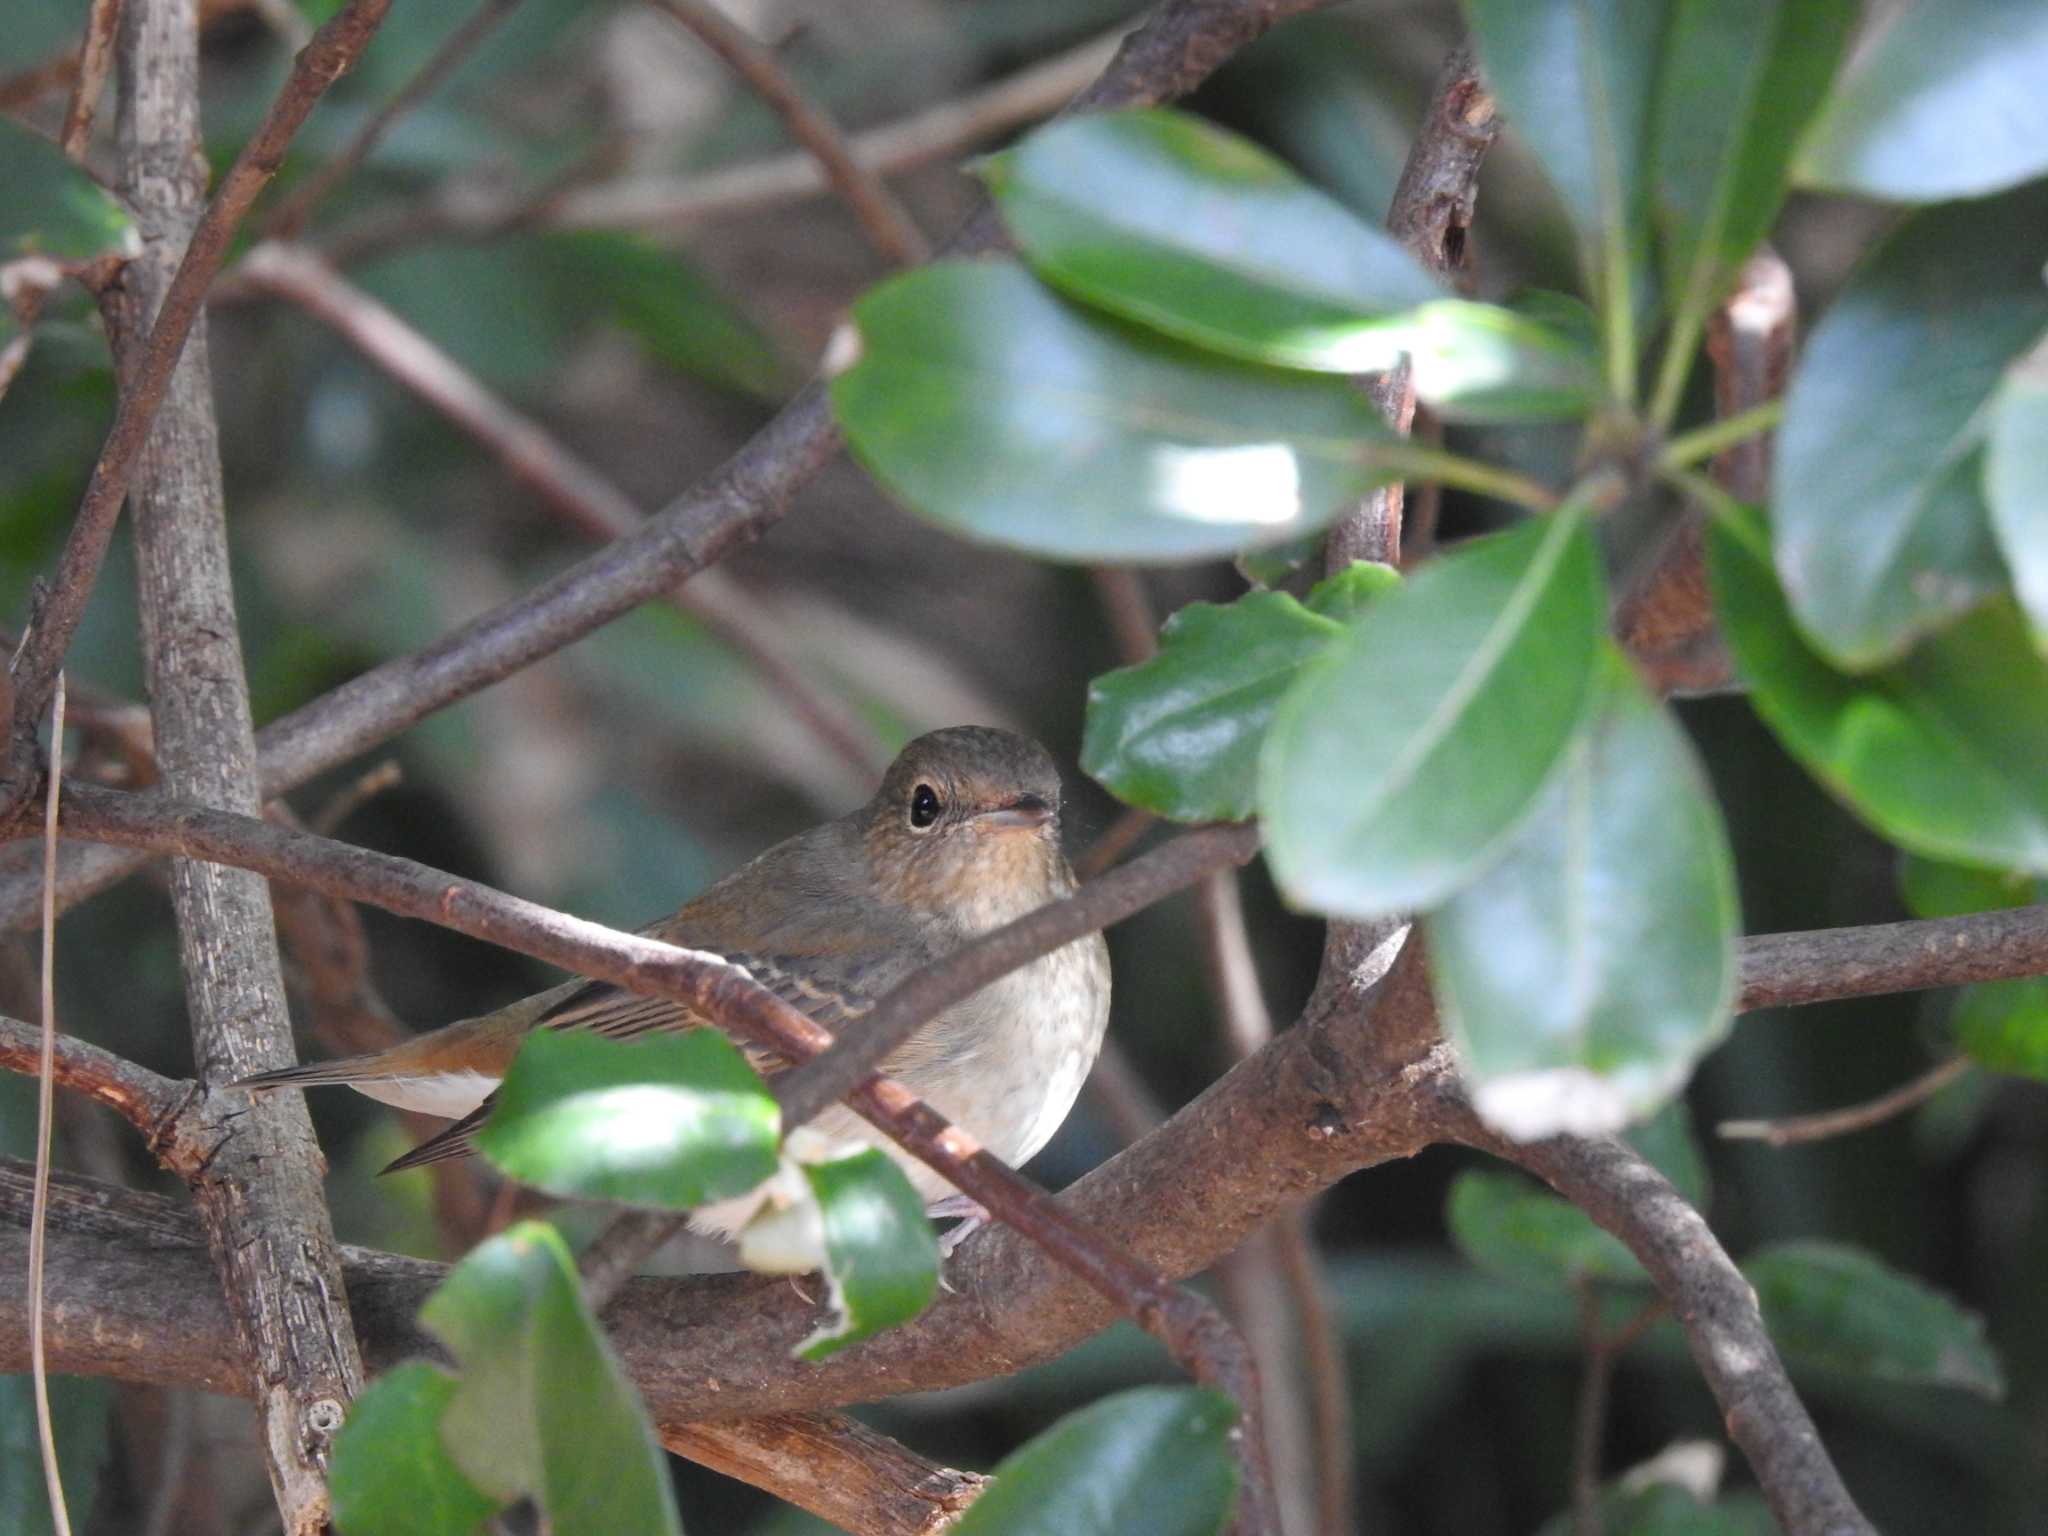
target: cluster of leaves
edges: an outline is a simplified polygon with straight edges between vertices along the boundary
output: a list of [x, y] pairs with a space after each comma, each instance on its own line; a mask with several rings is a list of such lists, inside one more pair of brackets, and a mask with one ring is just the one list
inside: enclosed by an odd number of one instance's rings
[[[1177, 820], [1260, 817], [1280, 887], [1301, 908], [1344, 919], [1422, 912], [1444, 1013], [1485, 1115], [1515, 1136], [1618, 1128], [1668, 1102], [1729, 1027], [1737, 920], [1727, 836], [1683, 732], [1604, 638], [1610, 601], [1596, 525], [1615, 508], [1668, 519], [1688, 496], [1711, 509], [1717, 608], [1758, 710], [1798, 759], [1878, 830], [1912, 852], [1993, 870], [2047, 873], [2048, 664], [2040, 652], [2048, 536], [2041, 370], [2048, 191], [2039, 148], [1974, 155], [1982, 100], [2010, 101], [2042, 54], [2041, 27], [1988, 0], [1955, 17], [1913, 8], [1841, 70], [1854, 4], [1473, 3], [1466, 12], [1489, 81], [1572, 217], [1589, 304], [1543, 293], [1506, 306], [1457, 300], [1394, 243], [1241, 139], [1167, 110], [1072, 121], [1036, 133], [984, 167], [1022, 261], [945, 265], [884, 284], [855, 309], [859, 344], [833, 395], [857, 455], [909, 507], [949, 527], [1058, 559], [1178, 561], [1298, 540], [1391, 478], [1430, 479], [1525, 505], [1536, 518], [1432, 561], [1407, 583], [1346, 572], [1302, 601], [1275, 589], [1175, 614], [1153, 661], [1098, 680], [1091, 697], [1083, 767], [1124, 800]], [[1818, 326], [1788, 397], [1771, 516], [1735, 505], [1693, 469], [1719, 442], [1713, 428], [1673, 437], [1706, 322], [1797, 178], [1833, 190], [1924, 200], [1998, 191], [1915, 214], [1878, 245]], [[1410, 357], [1420, 400], [1449, 422], [1582, 422], [1584, 473], [1565, 487], [1396, 441], [1346, 376]]]

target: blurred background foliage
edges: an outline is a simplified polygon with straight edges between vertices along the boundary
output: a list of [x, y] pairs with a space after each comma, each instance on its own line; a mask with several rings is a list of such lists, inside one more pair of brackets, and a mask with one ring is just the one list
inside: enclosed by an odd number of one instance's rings
[[[806, 373], [852, 298], [884, 273], [845, 213], [823, 196], [637, 228], [557, 228], [579, 194], [622, 180], [702, 177], [787, 151], [777, 120], [663, 15], [611, 0], [525, 0], [317, 211], [306, 238], [475, 373], [591, 459], [650, 511], [717, 465]], [[1781, 1151], [1712, 1138], [1714, 1123], [1855, 1103], [1923, 1071], [1943, 1042], [1945, 1001], [1898, 997], [1747, 1016], [1689, 1093], [1712, 1173], [1711, 1219], [1733, 1253], [1796, 1237], [1858, 1243], [1982, 1313], [2011, 1385], [2007, 1402], [1799, 1368], [1826, 1442], [1875, 1521], [1891, 1530], [2037, 1531], [2048, 1488], [2048, 1194], [2040, 1085], [1968, 1077], [1913, 1115], [1852, 1138]], [[692, 619], [654, 607], [424, 724], [390, 746], [404, 780], [347, 815], [341, 833], [615, 924], [646, 922], [767, 843], [866, 796], [865, 777], [817, 741], [774, 683]], [[556, 571], [584, 547], [533, 494], [324, 327], [285, 303], [230, 286], [210, 315], [243, 624], [259, 725]], [[1565, 1504], [1581, 1327], [1570, 1295], [1480, 1274], [1449, 1245], [1444, 1198], [1467, 1158], [1443, 1151], [1352, 1179], [1322, 1200], [1315, 1219], [1347, 1348], [1364, 1528], [1470, 1536], [1533, 1531]], [[971, 719], [1028, 729], [1074, 760], [1087, 680], [1120, 661], [1088, 575], [961, 543], [896, 511], [842, 461], [765, 540], [727, 562], [816, 687], [843, 700], [884, 752], [924, 728]], [[1448, 4], [1375, 1], [1290, 23], [1225, 70], [1192, 106], [1262, 141], [1356, 211], [1380, 217], [1455, 18]], [[852, 131], [885, 125], [1059, 55], [1135, 14], [1114, 0], [737, 0], [730, 7]], [[1873, 922], [1902, 917], [1893, 854], [1795, 770], [1738, 699], [1686, 706], [1735, 833], [1749, 932]], [[96, 1531], [262, 1529], [269, 1499], [239, 1403], [66, 1383], [66, 1461]], [[55, 555], [113, 410], [106, 350], [88, 309], [68, 299], [47, 320], [0, 410], [0, 610], [17, 616]], [[173, 1075], [191, 1071], [168, 904], [146, 877], [81, 906], [60, 931], [64, 1027]], [[1167, 1368], [1157, 1346], [1126, 1326], [1025, 1375], [865, 1411], [930, 1456], [985, 1467], [1063, 1410]], [[1184, 1103], [1226, 1064], [1183, 899], [1115, 931], [1115, 1036], [1163, 1105]], [[408, 1138], [386, 1110], [343, 1094], [314, 1101], [344, 1240], [446, 1257], [463, 1223], [512, 1213], [503, 1192], [436, 1201], [422, 1175], [372, 1179]], [[433, 928], [367, 915], [374, 979], [401, 1019], [418, 1028], [490, 1009], [548, 980], [534, 964]], [[202, 42], [208, 149], [224, 166], [282, 81], [298, 26], [323, 20], [334, 0], [210, 5]], [[1473, 239], [1481, 293], [1573, 284], [1568, 233], [1513, 134], [1489, 160]], [[1715, 1408], [1666, 1322], [1621, 1361], [1605, 1465], [1622, 1468], [1685, 1436], [1721, 1437]], [[459, 17], [455, 8], [403, 3], [295, 145], [279, 191], [318, 167], [419, 67]], [[1864, 204], [1796, 197], [1777, 236], [1811, 314], [1888, 215]], [[142, 687], [129, 559], [118, 541], [71, 660], [74, 684], [133, 699]], [[47, 128], [64, 95], [6, 90], [76, 40], [83, 0], [30, 0], [0, 30], [0, 104]], [[1257, 867], [1244, 881], [1255, 948], [1276, 1017], [1288, 1018], [1312, 982], [1320, 926], [1283, 912]], [[165, 1186], [125, 1128], [72, 1102], [61, 1106], [60, 1164], [145, 1186]], [[816, 1523], [679, 1462], [684, 1521], [698, 1529], [793, 1533]], [[959, 224], [976, 194], [955, 152], [895, 180], [928, 232]], [[1091, 1094], [1033, 1171], [1056, 1186], [1116, 1150], [1112, 1126]], [[1146, 576], [1159, 612], [1241, 587], [1223, 565]], [[1540, 469], [1562, 452], [1563, 433], [1491, 431], [1485, 450]], [[1107, 795], [1075, 776], [1067, 835], [1084, 848], [1115, 816]], [[0, 1077], [0, 1151], [28, 1151], [27, 1084]], [[464, 208], [519, 205], [526, 216], [489, 234], [450, 228]], [[292, 797], [315, 817], [369, 762]], [[0, 1394], [0, 1455], [26, 1432], [18, 1395]], [[1454, 494], [1448, 530], [1475, 525]]]

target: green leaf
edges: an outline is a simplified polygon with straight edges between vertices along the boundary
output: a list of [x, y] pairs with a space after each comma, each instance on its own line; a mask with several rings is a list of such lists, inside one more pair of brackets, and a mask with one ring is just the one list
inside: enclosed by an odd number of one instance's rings
[[803, 1359], [816, 1360], [883, 1329], [914, 1319], [930, 1302], [938, 1287], [939, 1259], [937, 1244], [922, 1201], [900, 1168], [883, 1152], [870, 1147], [845, 1158], [802, 1166], [821, 1213], [832, 1319], [809, 1336], [796, 1351]]
[[1951, 1019], [1958, 1046], [1973, 1060], [1994, 1071], [2048, 1080], [2048, 978], [2028, 978], [1980, 983], [1965, 987], [1957, 994]]
[[1962, 1388], [1992, 1398], [2002, 1397], [2005, 1383], [1997, 1360], [1984, 1339], [1982, 1322], [1940, 1293], [1856, 1248], [1807, 1240], [1774, 1245], [1751, 1256], [1742, 1268], [1755, 1289], [1769, 1333], [1790, 1361], [1819, 1365], [1877, 1379]]
[[1381, 324], [1382, 350], [1366, 371], [1391, 367], [1401, 353], [1409, 357], [1416, 394], [1443, 419], [1458, 422], [1532, 422], [1579, 419], [1589, 414], [1602, 395], [1594, 337], [1568, 318], [1564, 324], [1533, 305], [1502, 306], [1447, 298], [1428, 304]]
[[1710, 1177], [1703, 1152], [1693, 1128], [1692, 1118], [1684, 1098], [1674, 1098], [1652, 1117], [1629, 1130], [1624, 1139], [1664, 1174], [1687, 1202], [1704, 1213], [1711, 1197]]
[[500, 1502], [534, 1498], [551, 1529], [562, 1532], [680, 1533], [668, 1471], [646, 1415], [584, 1302], [568, 1250], [551, 1226], [529, 1220], [480, 1245], [454, 1269], [421, 1309], [420, 1322], [458, 1358], [463, 1373], [441, 1416], [442, 1437], [451, 1458], [476, 1487]]
[[[1744, 1492], [1706, 1502], [1688, 1488], [1666, 1480], [1639, 1487], [1619, 1485], [1603, 1489], [1598, 1504], [1601, 1530], [1612, 1536], [1779, 1536], [1780, 1529], [1761, 1497]], [[1575, 1536], [1574, 1515], [1568, 1511], [1553, 1517], [1540, 1528], [1537, 1536]]]
[[2034, 0], [1920, 0], [1887, 9], [1882, 31], [1861, 48], [1803, 145], [1797, 172], [1805, 184], [1899, 201], [1924, 202], [1994, 193], [2048, 171], [2048, 29], [2048, 11]]
[[1531, 146], [1576, 223], [1584, 269], [1608, 340], [1610, 384], [1633, 386], [1634, 275], [1645, 243], [1651, 101], [1671, 0], [1465, 0], [1465, 13], [1486, 74], [1516, 132]]
[[1789, 390], [1778, 445], [1773, 499], [1778, 567], [1802, 627], [1836, 663], [1855, 669], [1878, 666], [2005, 584], [1973, 456], [1984, 445], [1987, 407], [2009, 364], [2048, 330], [2048, 284], [2042, 283], [2042, 230], [2048, 227], [2048, 181], [1989, 201], [1917, 213], [1879, 246], [1858, 270], [1814, 331]]
[[653, 359], [682, 373], [761, 398], [772, 398], [784, 388], [787, 370], [768, 338], [702, 272], [675, 253], [643, 239], [604, 230], [549, 234], [547, 244], [568, 303], [586, 312], [594, 306], [628, 332]]
[[1031, 134], [1016, 148], [983, 162], [983, 174], [1027, 262], [1044, 278], [1079, 298], [1189, 342], [1258, 361], [1350, 373], [1385, 366], [1354, 357], [1355, 338], [1377, 318], [1444, 296], [1442, 286], [1386, 232], [1363, 221], [1251, 142], [1182, 112], [1155, 108], [1066, 119]]
[[1675, 332], [1688, 338], [1726, 291], [1741, 263], [1770, 230], [1783, 198], [1788, 170], [1799, 135], [1826, 93], [1858, 10], [1855, 0], [1675, 0], [1654, 107], [1655, 208]]
[[1606, 653], [1595, 710], [1502, 856], [1425, 920], [1430, 958], [1449, 1037], [1457, 1047], [1480, 1115], [1516, 1139], [1612, 1132], [1667, 1102], [1731, 1026], [1739, 925], [1732, 860], [1716, 803], [1682, 729], [1611, 646]]
[[1990, 511], [1991, 526], [2038, 647], [2048, 652], [2048, 342], [2044, 342], [2009, 372], [1992, 401], [1982, 488]]
[[1738, 522], [1716, 522], [1708, 532], [1709, 565], [1724, 630], [1758, 712], [1795, 758], [1886, 837], [1932, 859], [2048, 873], [2048, 705], [2048, 664], [2031, 646], [2014, 605], [2002, 600], [1987, 605], [1916, 647], [1904, 660], [1879, 672], [1853, 677], [1833, 671], [1797, 631], [1767, 560], [1762, 522], [1752, 514]]
[[734, 1045], [714, 1029], [654, 1033], [623, 1042], [585, 1031], [542, 1029], [531, 1032], [498, 1092], [496, 1106], [475, 1139], [479, 1151], [514, 1179], [569, 1197], [680, 1209], [748, 1192], [776, 1171], [780, 1113], [762, 1081]]
[[0, 116], [0, 184], [7, 192], [0, 200], [0, 262], [33, 253], [61, 260], [88, 258], [120, 245], [133, 223], [124, 206], [50, 142], [9, 119]]
[[2036, 901], [2048, 901], [2048, 885], [2020, 872], [1959, 865], [1911, 854], [1902, 857], [1899, 876], [1902, 895], [1909, 910], [1918, 918], [1941, 918], [2026, 905]]
[[1570, 1203], [1517, 1174], [1487, 1170], [1465, 1170], [1453, 1182], [1445, 1214], [1454, 1243], [1473, 1265], [1496, 1278], [1546, 1289], [1570, 1289], [1587, 1280], [1646, 1286], [1649, 1279], [1627, 1248]]
[[996, 1466], [993, 1483], [951, 1527], [957, 1536], [1214, 1536], [1225, 1528], [1235, 1505], [1239, 1472], [1228, 1445], [1239, 1411], [1229, 1396], [1210, 1388], [1152, 1386], [1126, 1390], [1066, 1416]]
[[329, 1472], [335, 1526], [346, 1536], [464, 1536], [476, 1530], [500, 1506], [467, 1480], [443, 1446], [441, 1416], [458, 1389], [458, 1379], [429, 1362], [412, 1361], [400, 1364], [371, 1384], [350, 1408], [348, 1418], [335, 1443]]
[[1400, 585], [1401, 579], [1398, 569], [1384, 563], [1354, 559], [1341, 569], [1314, 585], [1305, 602], [1311, 612], [1347, 625], [1356, 621], [1371, 602]]
[[1373, 467], [1371, 449], [1392, 436], [1371, 404], [1347, 383], [1225, 362], [1089, 315], [1052, 295], [1017, 266], [951, 261], [901, 275], [872, 290], [855, 305], [860, 357], [831, 383], [835, 410], [861, 463], [912, 510], [960, 533], [1059, 559], [1176, 561], [1227, 555], [1246, 545], [1282, 542], [1323, 525], [1395, 474]]
[[1080, 766], [1125, 802], [1180, 821], [1245, 820], [1254, 813], [1258, 753], [1277, 703], [1304, 666], [1345, 632], [1339, 620], [1313, 612], [1285, 592], [1251, 592], [1227, 605], [1192, 603], [1175, 612], [1161, 632], [1159, 654], [1139, 665], [1110, 672], [1091, 683]]
[[1259, 799], [1274, 874], [1291, 901], [1309, 910], [1359, 918], [1431, 906], [1461, 887], [1500, 852], [1561, 760], [1586, 711], [1601, 662], [1606, 602], [1599, 562], [1580, 504], [1460, 548], [1428, 564], [1400, 589], [1371, 605], [1345, 638], [1303, 672], [1275, 713], [1261, 761]]

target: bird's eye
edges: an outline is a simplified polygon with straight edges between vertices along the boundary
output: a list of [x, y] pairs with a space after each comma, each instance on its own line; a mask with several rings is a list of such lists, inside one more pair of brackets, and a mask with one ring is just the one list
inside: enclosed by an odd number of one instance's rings
[[934, 825], [939, 818], [943, 808], [937, 792], [928, 784], [920, 783], [914, 789], [910, 805], [909, 822], [912, 829], [925, 830]]

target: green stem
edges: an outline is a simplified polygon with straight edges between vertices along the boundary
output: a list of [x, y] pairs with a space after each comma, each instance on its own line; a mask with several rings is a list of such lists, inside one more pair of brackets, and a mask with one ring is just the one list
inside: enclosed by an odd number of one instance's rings
[[1695, 309], [1689, 306], [1675, 317], [1666, 339], [1652, 401], [1651, 419], [1659, 433], [1668, 431], [1679, 410], [1698, 344], [1703, 317]]
[[1391, 471], [1401, 479], [1430, 481], [1502, 500], [1540, 513], [1554, 509], [1560, 501], [1556, 492], [1530, 477], [1438, 449], [1405, 441], [1373, 444], [1365, 452], [1369, 466]]
[[1606, 345], [1606, 370], [1609, 393], [1615, 402], [1632, 408], [1636, 403], [1636, 342], [1629, 256], [1625, 232], [1611, 231], [1606, 243], [1601, 321]]
[[1663, 470], [1685, 469], [1748, 438], [1776, 427], [1782, 418], [1784, 407], [1782, 399], [1772, 399], [1682, 435], [1670, 441], [1659, 456], [1658, 467]]

